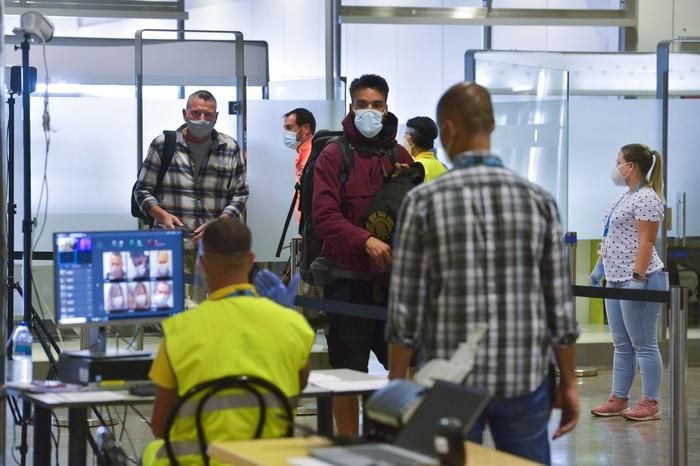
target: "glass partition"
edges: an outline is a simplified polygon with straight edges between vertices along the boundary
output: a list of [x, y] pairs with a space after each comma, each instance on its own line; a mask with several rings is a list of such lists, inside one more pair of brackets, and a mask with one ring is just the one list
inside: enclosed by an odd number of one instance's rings
[[568, 138], [568, 71], [506, 63], [476, 58], [475, 81], [491, 90], [496, 122], [496, 129], [492, 138], [492, 146], [495, 152], [501, 155], [505, 164], [529, 180], [542, 186], [557, 199], [564, 229], [567, 225], [568, 190], [567, 185]]
[[[700, 53], [688, 53], [690, 42], [680, 41], [672, 42], [669, 57], [668, 77], [671, 90], [668, 102], [667, 165], [667, 206], [673, 210], [672, 227], [668, 234], [666, 263], [670, 271], [672, 283], [687, 287], [689, 291], [688, 321], [689, 327], [689, 338], [700, 338], [700, 170], [697, 163], [697, 152], [698, 140], [696, 122], [700, 120], [700, 102], [697, 98], [700, 87]], [[674, 83], [684, 83], [685, 92], [678, 92]]]
[[[345, 101], [299, 100], [257, 100], [248, 102], [248, 173], [251, 195], [248, 202], [248, 215], [247, 220], [253, 235], [253, 245], [257, 261], [264, 262], [286, 261], [289, 257], [289, 249], [285, 249], [280, 258], [274, 257], [293, 196], [295, 183], [294, 164], [296, 153], [283, 145], [283, 115], [293, 109], [299, 107], [306, 108], [313, 113], [317, 123], [317, 129], [328, 129], [339, 130], [341, 122], [346, 112]], [[298, 234], [298, 226], [293, 216], [283, 243], [285, 247], [289, 245], [289, 241]]]

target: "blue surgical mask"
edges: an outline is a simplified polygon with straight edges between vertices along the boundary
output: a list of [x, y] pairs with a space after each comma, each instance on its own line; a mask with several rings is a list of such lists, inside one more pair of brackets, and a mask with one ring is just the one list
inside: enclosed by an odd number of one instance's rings
[[188, 118], [186, 122], [187, 122], [187, 127], [190, 135], [196, 138], [202, 138], [210, 134], [214, 127], [214, 122], [206, 120], [193, 120]]
[[301, 142], [296, 139], [297, 132], [285, 130], [284, 132], [283, 139], [284, 145], [290, 149], [296, 150]]
[[378, 134], [382, 130], [383, 126], [382, 120], [384, 114], [378, 110], [370, 109], [363, 109], [361, 110], [355, 110], [355, 117], [354, 122], [355, 126], [362, 135], [367, 138], [372, 138]]

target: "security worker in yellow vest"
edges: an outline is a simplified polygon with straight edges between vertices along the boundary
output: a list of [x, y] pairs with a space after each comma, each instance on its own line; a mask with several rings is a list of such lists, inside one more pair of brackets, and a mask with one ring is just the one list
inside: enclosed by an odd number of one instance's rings
[[[152, 419], [152, 431], [157, 439], [162, 439], [167, 418], [180, 396], [199, 383], [231, 375], [251, 375], [263, 378], [276, 385], [289, 397], [297, 396], [306, 384], [309, 372], [308, 358], [315, 335], [302, 315], [259, 295], [247, 279], [255, 257], [251, 249], [251, 233], [243, 223], [229, 217], [222, 217], [209, 224], [204, 231], [199, 262], [208, 282], [209, 298], [195, 308], [162, 321], [164, 335], [149, 374], [157, 387]], [[249, 403], [239, 402], [236, 409], [220, 409], [205, 413], [203, 420], [208, 441], [250, 438], [255, 429], [258, 413], [257, 404], [241, 393]], [[182, 408], [169, 434], [180, 464], [201, 464], [193, 412], [184, 414]], [[144, 466], [169, 464], [163, 441], [157, 440], [147, 446], [142, 459]], [[275, 413], [283, 411], [269, 408], [262, 437], [282, 436], [285, 431], [285, 421]]]
[[416, 163], [422, 166], [424, 174], [423, 182], [427, 182], [438, 177], [447, 172], [447, 168], [435, 157], [434, 150], [434, 141], [438, 135], [438, 128], [434, 121], [428, 117], [415, 117], [408, 120], [406, 124], [405, 139], [404, 145], [409, 151], [413, 157]]

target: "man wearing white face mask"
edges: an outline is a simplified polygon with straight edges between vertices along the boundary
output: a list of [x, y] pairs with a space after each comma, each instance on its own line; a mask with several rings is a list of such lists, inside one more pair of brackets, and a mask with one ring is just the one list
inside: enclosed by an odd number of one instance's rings
[[[312, 141], [316, 128], [316, 122], [312, 113], [308, 110], [304, 108], [297, 108], [292, 110], [284, 115], [283, 130], [283, 142], [286, 147], [296, 151], [295, 168], [295, 176], [296, 184], [300, 182], [301, 176], [312, 149]], [[297, 205], [295, 209], [297, 224], [300, 220], [299, 202], [297, 199]]]
[[[344, 135], [352, 149], [352, 165], [343, 183], [339, 178], [344, 161], [343, 150], [339, 144], [328, 144], [319, 155], [314, 168], [312, 213], [314, 228], [323, 242], [322, 255], [342, 267], [345, 273], [359, 278], [337, 278], [323, 288], [324, 298], [358, 304], [385, 306], [387, 302], [388, 273], [391, 267], [392, 257], [391, 246], [375, 237], [362, 224], [361, 219], [393, 170], [391, 153], [396, 149], [396, 162], [403, 164], [412, 164], [412, 158], [403, 147], [397, 145], [396, 138], [398, 123], [396, 116], [388, 111], [387, 100], [389, 89], [385, 79], [376, 75], [364, 75], [352, 81], [349, 89], [351, 100], [349, 112], [342, 123]], [[328, 314], [329, 327], [328, 340], [330, 365], [335, 368], [347, 368], [367, 372], [370, 350], [374, 352], [380, 362], [387, 366], [387, 348], [384, 336], [384, 321], [334, 314]], [[358, 431], [358, 405], [356, 397], [334, 397], [334, 411], [339, 434], [356, 435]]]
[[177, 129], [175, 150], [171, 163], [157, 190], [156, 185], [165, 143], [164, 134], [159, 135], [151, 144], [135, 187], [134, 196], [141, 210], [154, 218], [154, 228], [181, 229], [185, 231], [186, 241], [185, 271], [193, 274], [196, 255], [194, 244], [200, 239], [206, 224], [223, 215], [242, 219], [249, 192], [246, 174], [246, 163], [235, 140], [229, 136], [213, 129], [218, 117], [216, 98], [207, 90], [201, 90], [190, 95], [182, 112], [184, 124]]

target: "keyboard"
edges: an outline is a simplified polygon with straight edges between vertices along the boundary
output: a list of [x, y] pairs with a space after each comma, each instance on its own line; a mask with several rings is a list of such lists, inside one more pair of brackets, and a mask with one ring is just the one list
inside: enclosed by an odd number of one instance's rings
[[145, 382], [143, 383], [138, 383], [130, 385], [128, 389], [129, 394], [136, 396], [145, 397], [154, 397], [156, 393], [156, 385], [151, 382]]

